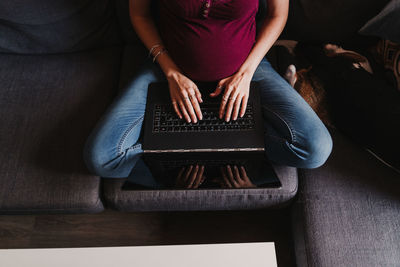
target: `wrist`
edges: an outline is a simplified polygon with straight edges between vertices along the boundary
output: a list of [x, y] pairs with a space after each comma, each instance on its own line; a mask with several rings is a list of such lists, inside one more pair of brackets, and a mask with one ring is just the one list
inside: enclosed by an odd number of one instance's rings
[[168, 54], [169, 53], [163, 53], [157, 58], [157, 62], [158, 62], [164, 74], [168, 79], [176, 77], [180, 72], [180, 70], [176, 65], [170, 58]]
[[237, 73], [237, 75], [238, 75], [244, 78], [252, 78], [254, 74], [255, 70], [254, 70], [250, 68], [240, 68]]
[[167, 79], [176, 79], [176, 78], [180, 73], [181, 72], [177, 69], [171, 68], [172, 69], [168, 69], [166, 72], [165, 70], [165, 75]]

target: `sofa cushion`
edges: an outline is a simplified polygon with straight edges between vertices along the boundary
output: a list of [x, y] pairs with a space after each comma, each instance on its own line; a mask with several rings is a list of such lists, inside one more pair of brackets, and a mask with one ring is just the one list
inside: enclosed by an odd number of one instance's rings
[[331, 156], [323, 167], [313, 170], [300, 170], [299, 175], [299, 193], [298, 198], [293, 207], [293, 223], [297, 266], [398, 266], [400, 258], [400, 174], [387, 167], [366, 151], [355, 145], [338, 132], [332, 133], [334, 141], [334, 148]]
[[97, 212], [103, 209], [99, 194], [99, 178], [89, 174], [82, 160], [82, 151], [84, 143], [92, 128], [115, 94], [118, 79], [121, 48], [109, 48], [87, 52], [58, 55], [14, 55], [0, 54], [0, 148], [0, 214], [47, 212]]
[[389, 0], [375, 0], [371, 1], [359, 0], [338, 0], [334, 1], [330, 0], [290, 0], [290, 7], [289, 16], [285, 32], [285, 39], [290, 39], [302, 41], [337, 42], [346, 40], [353, 37], [362, 26], [382, 9]]
[[56, 53], [78, 51], [96, 47], [101, 47], [118, 44], [120, 43], [119, 30], [115, 10], [115, 0], [38, 0], [34, 1], [20, 0], [2, 0], [0, 3], [0, 52], [7, 53], [22, 53], [26, 54], [49, 53]]
[[297, 169], [283, 166], [275, 166], [275, 170], [279, 177], [282, 184], [282, 188], [238, 189], [223, 189], [201, 190], [125, 190], [121, 188], [128, 179], [116, 179], [111, 178], [103, 179], [103, 183], [105, 204], [110, 207], [122, 211], [146, 211], [209, 210], [232, 210], [255, 209], [280, 208], [288, 205], [297, 192]]
[[400, 30], [399, 32], [400, 26], [400, 0], [391, 0], [383, 10], [376, 16], [369, 21], [364, 25], [360, 31], [361, 34], [377, 36], [383, 39], [390, 40], [397, 43], [400, 43]]

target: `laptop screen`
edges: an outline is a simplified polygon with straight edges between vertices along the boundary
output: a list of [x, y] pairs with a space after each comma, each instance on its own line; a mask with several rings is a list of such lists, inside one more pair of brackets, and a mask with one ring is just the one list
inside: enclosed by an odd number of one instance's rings
[[225, 189], [231, 189], [274, 188], [280, 187], [281, 184], [272, 166], [262, 153], [256, 152], [218, 152], [210, 153], [201, 152], [197, 153], [154, 153], [145, 154], [138, 160], [127, 181], [124, 185], [122, 189], [129, 190], [150, 190], [154, 189], [161, 190], [177, 190]]

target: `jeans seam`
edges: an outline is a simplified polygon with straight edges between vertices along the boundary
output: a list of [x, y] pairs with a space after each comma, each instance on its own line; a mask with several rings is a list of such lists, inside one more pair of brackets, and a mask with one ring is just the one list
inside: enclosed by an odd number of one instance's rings
[[[120, 155], [124, 152], [121, 151], [122, 147], [123, 144], [127, 137], [129, 133], [131, 133], [133, 128], [142, 120], [143, 120], [144, 116], [143, 114], [142, 116], [133, 123], [130, 126], [125, 132], [121, 138], [121, 139], [118, 145], [118, 155]], [[127, 149], [129, 149], [135, 146], [136, 145], [134, 145]]]
[[140, 146], [142, 144], [135, 144], [133, 145], [126, 150], [133, 150]]
[[289, 123], [288, 123], [277, 113], [271, 109], [266, 106], [263, 107], [265, 108], [270, 111], [270, 112], [274, 114], [285, 124], [289, 131], [291, 138], [291, 143], [295, 143], [296, 141], [296, 134], [295, 136], [294, 132], [290, 126]]

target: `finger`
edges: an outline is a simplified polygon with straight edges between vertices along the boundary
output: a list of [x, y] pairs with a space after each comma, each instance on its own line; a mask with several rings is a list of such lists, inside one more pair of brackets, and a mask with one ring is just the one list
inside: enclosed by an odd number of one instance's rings
[[221, 172], [223, 180], [225, 184], [228, 188], [232, 188], [233, 187], [229, 181], [229, 180], [226, 173], [224, 168], [222, 166], [221, 168]]
[[201, 120], [202, 120], [202, 114], [199, 103], [198, 102], [197, 98], [194, 94], [190, 99], [191, 99], [192, 106], [194, 107], [194, 110], [198, 119]]
[[238, 183], [240, 184], [242, 182], [241, 175], [240, 175], [238, 167], [235, 165], [233, 168], [234, 173], [234, 177], [237, 182]]
[[186, 170], [184, 181], [188, 181], [190, 174], [193, 168], [193, 165], [190, 165]]
[[197, 87], [196, 85], [195, 90], [195, 94], [197, 99], [199, 103], [203, 103], [203, 101], [202, 96], [200, 91]]
[[248, 98], [248, 94], [244, 95], [243, 97], [240, 113], [240, 117], [243, 117], [245, 113], [247, 106]]
[[192, 122], [194, 123], [198, 122], [197, 121], [196, 115], [194, 110], [190, 99], [189, 96], [185, 96], [187, 97], [184, 97], [184, 102], [186, 110], [187, 110]]
[[239, 111], [240, 110], [240, 106], [243, 98], [240, 94], [236, 99], [234, 104], [234, 108], [232, 114], [232, 118], [233, 120], [237, 120]]
[[224, 87], [224, 82], [225, 84], [226, 79], [222, 79], [218, 84], [215, 91], [211, 93], [210, 94], [211, 97], [215, 97], [219, 95], [220, 95], [220, 94], [222, 91]]
[[231, 95], [231, 96], [226, 107], [225, 117], [225, 121], [230, 121], [234, 104], [236, 100], [238, 93], [234, 92]]
[[232, 91], [233, 91], [233, 88], [230, 86], [228, 86], [225, 90], [225, 92], [222, 98], [221, 103], [219, 114], [221, 120], [225, 112], [225, 108], [226, 106]]
[[195, 180], [196, 180], [198, 171], [199, 171], [199, 165], [196, 165], [193, 170], [193, 171], [190, 176], [190, 178], [187, 184], [188, 185], [187, 188], [192, 188], [193, 185]]
[[198, 173], [192, 188], [198, 188], [200, 184], [204, 181], [203, 172], [204, 174], [204, 166], [201, 166]]
[[190, 123], [191, 121], [190, 117], [187, 111], [186, 110], [185, 106], [182, 100], [179, 101], [179, 106], [181, 110], [186, 121]]
[[182, 115], [180, 111], [179, 110], [177, 102], [176, 102], [174, 99], [172, 103], [174, 110], [180, 119], [182, 119]]
[[249, 180], [249, 177], [248, 177], [245, 169], [244, 166], [242, 166], [240, 167], [241, 177], [244, 181]]
[[221, 86], [222, 87], [217, 87], [215, 91], [211, 93], [210, 94], [211, 97], [215, 97], [221, 94], [223, 87]]
[[228, 177], [231, 183], [234, 187], [238, 187], [238, 184], [234, 178], [232, 170], [230, 165], [227, 166], [227, 171]]

